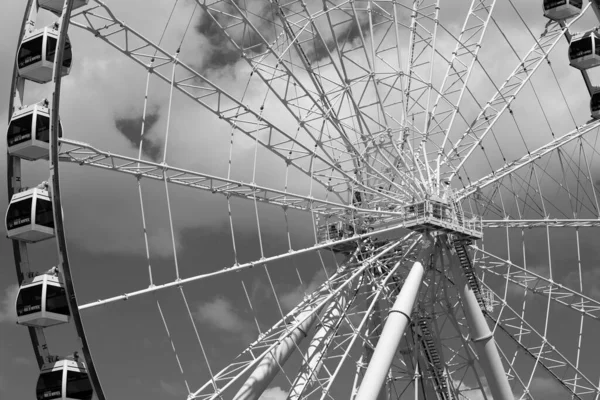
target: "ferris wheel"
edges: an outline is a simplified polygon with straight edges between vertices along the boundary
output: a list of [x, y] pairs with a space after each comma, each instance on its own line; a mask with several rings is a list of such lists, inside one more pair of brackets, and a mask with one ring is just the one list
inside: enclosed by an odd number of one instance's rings
[[[7, 134], [9, 206], [5, 217], [20, 288], [16, 302], [17, 322], [28, 330], [40, 373], [30, 381], [38, 399], [106, 399], [139, 397], [248, 400], [301, 399], [600, 399], [600, 277], [597, 239], [600, 227], [599, 187], [600, 90], [594, 84], [594, 68], [600, 65], [600, 2], [596, 0], [475, 0], [456, 2], [433, 0], [242, 0], [146, 1], [144, 12], [122, 0], [27, 0], [16, 54]], [[113, 129], [127, 135], [128, 142], [95, 129], [94, 122], [73, 124], [76, 100], [65, 100], [94, 83], [100, 93], [113, 90], [110, 80], [119, 76], [124, 100], [112, 94], [116, 109], [131, 98], [138, 102], [115, 120]], [[97, 54], [122, 61], [91, 77], [79, 72], [78, 54]], [[134, 250], [120, 258], [97, 251], [124, 243]], [[94, 199], [115, 197], [113, 209], [91, 210]], [[102, 100], [93, 113], [106, 117], [113, 104]], [[81, 250], [82, 237], [93, 237], [93, 251]], [[80, 208], [90, 217], [78, 231]], [[90, 179], [103, 193], [87, 194]], [[48, 253], [54, 240], [58, 257]]]

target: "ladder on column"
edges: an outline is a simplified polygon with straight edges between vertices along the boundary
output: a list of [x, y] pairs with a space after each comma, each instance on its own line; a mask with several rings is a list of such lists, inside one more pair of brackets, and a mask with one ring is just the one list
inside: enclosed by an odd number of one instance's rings
[[487, 312], [487, 309], [482, 293], [477, 276], [476, 275], [472, 263], [470, 259], [466, 248], [464, 242], [454, 241], [454, 246], [458, 256], [462, 268], [466, 277], [469, 286], [473, 292], [482, 311]]
[[421, 318], [418, 324], [421, 331], [421, 340], [427, 360], [431, 367], [429, 370], [432, 375], [435, 388], [440, 400], [453, 400], [454, 397], [449, 389], [447, 380], [445, 375], [445, 367], [442, 361], [429, 326], [428, 320], [425, 318]]

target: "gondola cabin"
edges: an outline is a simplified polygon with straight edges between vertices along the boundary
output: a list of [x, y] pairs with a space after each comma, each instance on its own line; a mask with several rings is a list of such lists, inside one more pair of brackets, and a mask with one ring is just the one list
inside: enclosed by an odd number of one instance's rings
[[595, 30], [574, 36], [569, 46], [569, 57], [570, 65], [578, 69], [583, 70], [589, 69], [600, 65], [600, 36]]
[[[10, 155], [31, 161], [41, 159], [47, 159], [49, 155], [50, 129], [50, 117], [48, 108], [40, 104], [35, 104], [23, 108], [14, 112], [8, 127], [7, 138], [7, 148]], [[62, 137], [62, 126], [59, 122], [59, 137]]]
[[595, 119], [600, 119], [600, 89], [596, 89], [592, 94], [590, 101], [590, 105], [591, 117]]
[[70, 315], [65, 290], [57, 275], [50, 274], [43, 274], [34, 277], [32, 281], [25, 283], [20, 287], [16, 302], [17, 320], [18, 324], [34, 327], [40, 327], [45, 328], [51, 326], [69, 322]]
[[[58, 41], [58, 31], [52, 27], [47, 27], [40, 30], [36, 30], [24, 38], [19, 48], [17, 59], [17, 66], [20, 77], [42, 84], [52, 81], [53, 67]], [[69, 74], [72, 62], [72, 54], [70, 42], [67, 36], [64, 53], [62, 68], [62, 77]]]
[[56, 399], [65, 400], [91, 400], [93, 395], [93, 390], [87, 370], [83, 362], [65, 359], [62, 359], [57, 361], [45, 364], [41, 369], [36, 388], [36, 394], [37, 400], [52, 400]]
[[8, 238], [33, 243], [54, 237], [54, 224], [52, 206], [48, 191], [40, 188], [34, 188], [13, 195], [6, 214], [6, 226]]
[[[38, 0], [39, 7], [47, 10], [59, 15], [62, 14], [63, 7], [65, 2], [64, 0]], [[74, 0], [73, 5], [73, 10], [84, 6], [88, 4], [90, 0]]]
[[544, 15], [545, 17], [556, 21], [561, 21], [573, 17], [577, 15], [581, 12], [583, 5], [583, 0], [543, 0]]

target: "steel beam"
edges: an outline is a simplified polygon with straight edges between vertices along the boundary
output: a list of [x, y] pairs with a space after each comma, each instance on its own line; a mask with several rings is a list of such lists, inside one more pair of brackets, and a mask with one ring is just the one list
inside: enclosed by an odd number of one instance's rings
[[[448, 169], [444, 172], [450, 180], [455, 176], [493, 127], [506, 110], [510, 110], [510, 105], [540, 66], [547, 59], [549, 54], [572, 24], [579, 20], [583, 12], [563, 26], [556, 22], [549, 22], [545, 30], [535, 42], [527, 54], [497, 91], [481, 110], [476, 118], [458, 140], [454, 140], [452, 148], [445, 149], [445, 156], [440, 164], [441, 169], [443, 164]], [[454, 167], [452, 163], [457, 163]]]
[[315, 382], [323, 362], [323, 356], [327, 351], [332, 339], [336, 332], [346, 307], [347, 303], [348, 289], [344, 289], [339, 298], [333, 301], [326, 309], [322, 317], [319, 325], [306, 353], [304, 361], [300, 371], [292, 384], [287, 400], [299, 400], [304, 394], [306, 389]]
[[386, 379], [401, 340], [410, 321], [413, 307], [417, 299], [421, 283], [425, 274], [425, 268], [421, 262], [428, 264], [428, 259], [433, 249], [433, 242], [430, 236], [426, 234], [423, 239], [421, 251], [410, 271], [394, 304], [391, 309], [388, 317], [358, 392], [355, 400], [376, 400]]
[[474, 182], [457, 192], [456, 196], [458, 200], [464, 199], [479, 190], [496, 182], [522, 168], [540, 159], [553, 151], [582, 136], [591, 131], [600, 127], [600, 121], [596, 120], [592, 120], [568, 133], [555, 139], [548, 143], [530, 152], [519, 159], [511, 162]]
[[553, 219], [547, 218], [545, 219], [540, 219], [518, 220], [511, 219], [495, 220], [482, 220], [482, 224], [484, 228], [509, 228], [522, 229], [554, 227], [568, 227], [572, 228], [589, 227], [600, 227], [600, 219]]
[[491, 394], [494, 400], [513, 400], [514, 398], [496, 346], [496, 343], [475, 295], [467, 281], [462, 269], [457, 255], [453, 251], [449, 254], [446, 252], [455, 282], [459, 292], [471, 339], [474, 344], [479, 360], [481, 366], [487, 379]]
[[[281, 368], [307, 334], [317, 317], [318, 313], [312, 313], [286, 337], [280, 343], [266, 355], [233, 398], [233, 400], [257, 400], [275, 377]], [[299, 314], [297, 321], [302, 321], [307, 315], [307, 311]]]

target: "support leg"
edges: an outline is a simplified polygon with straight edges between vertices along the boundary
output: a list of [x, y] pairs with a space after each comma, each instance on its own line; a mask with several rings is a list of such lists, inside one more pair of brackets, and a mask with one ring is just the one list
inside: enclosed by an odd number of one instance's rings
[[321, 323], [318, 327], [306, 353], [306, 358], [297, 377], [292, 384], [291, 389], [288, 395], [288, 400], [299, 400], [307, 388], [314, 382], [317, 377], [322, 364], [322, 359], [335, 333], [341, 317], [345, 311], [347, 300], [347, 290], [345, 290], [338, 299], [334, 300], [325, 311], [321, 319]]
[[[233, 398], [233, 400], [257, 400], [275, 377], [279, 371], [281, 365], [283, 365], [299, 344], [304, 338], [316, 319], [318, 313], [314, 313], [295, 329], [291, 334], [281, 341], [279, 345], [273, 349], [270, 353], [265, 356], [238, 392]], [[301, 313], [299, 319], [305, 318], [306, 314]]]
[[[425, 273], [425, 269], [422, 263], [417, 260], [413, 265], [390, 312], [377, 345], [359, 389], [356, 400], [376, 400], [385, 381], [405, 330], [410, 321], [410, 317], [419, 292], [419, 289]], [[417, 259], [427, 263], [432, 250], [432, 239], [425, 235], [421, 252]]]
[[453, 276], [460, 295], [462, 304], [469, 329], [470, 335], [476, 349], [480, 364], [486, 377], [492, 396], [494, 400], [513, 400], [514, 398], [496, 346], [495, 341], [474, 292], [469, 284], [456, 254], [445, 252], [449, 258]]

